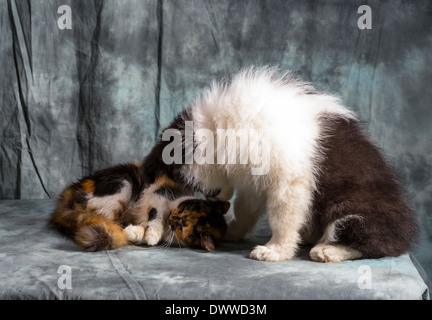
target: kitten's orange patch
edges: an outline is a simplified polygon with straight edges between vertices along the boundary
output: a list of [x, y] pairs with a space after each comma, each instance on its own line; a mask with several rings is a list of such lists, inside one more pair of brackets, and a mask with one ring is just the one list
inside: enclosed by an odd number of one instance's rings
[[77, 217], [77, 223], [80, 227], [85, 226], [91, 226], [103, 223], [106, 219], [103, 217], [99, 215], [92, 215], [82, 214]]
[[73, 201], [73, 193], [71, 189], [66, 189], [63, 194], [63, 198], [66, 203], [69, 203], [72, 199]]
[[158, 187], [160, 187], [164, 186], [169, 187], [174, 187], [175, 185], [174, 181], [169, 178], [168, 176], [164, 175], [157, 177], [155, 183]]
[[125, 202], [121, 200], [117, 200], [120, 205], [121, 205], [122, 209], [120, 210], [125, 211], [126, 210], [126, 206]]
[[88, 207], [87, 205], [86, 210], [88, 213], [98, 214], [98, 208], [89, 206]]
[[94, 193], [95, 189], [95, 186], [93, 181], [89, 179], [85, 179], [87, 180], [83, 181], [81, 185], [83, 190], [87, 193]]
[[214, 250], [208, 246], [204, 243], [203, 244], [203, 245], [205, 249], [205, 250], [209, 252], [209, 251]]

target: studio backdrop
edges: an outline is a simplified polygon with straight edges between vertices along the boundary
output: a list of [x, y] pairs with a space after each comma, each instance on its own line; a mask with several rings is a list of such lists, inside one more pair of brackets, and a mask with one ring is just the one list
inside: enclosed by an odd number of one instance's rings
[[119, 162], [140, 161], [148, 153], [161, 130], [207, 86], [215, 79], [228, 78], [242, 68], [251, 66], [276, 65], [285, 70], [291, 70], [320, 89], [338, 95], [347, 107], [357, 112], [372, 137], [382, 149], [403, 184], [418, 215], [422, 230], [422, 239], [414, 254], [431, 276], [432, 270], [432, 6], [431, 0], [399, 1], [333, 0], [329, 1], [279, 0], [121, 0], [7, 0], [0, 3], [0, 199], [26, 199], [55, 198], [66, 185], [84, 174]]

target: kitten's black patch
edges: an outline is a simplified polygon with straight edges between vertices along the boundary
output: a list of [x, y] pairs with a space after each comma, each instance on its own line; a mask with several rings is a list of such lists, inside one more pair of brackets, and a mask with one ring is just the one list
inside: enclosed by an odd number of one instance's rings
[[397, 256], [409, 250], [417, 238], [418, 230], [416, 215], [407, 203], [404, 197], [403, 191], [377, 147], [372, 144], [361, 127], [359, 122], [354, 120], [347, 121], [342, 119], [322, 118], [322, 125], [329, 129], [327, 137], [323, 140], [321, 145], [325, 158], [319, 166], [320, 172], [316, 191], [314, 195], [313, 208], [314, 221], [321, 235], [329, 224], [349, 215], [355, 218], [346, 219], [337, 232], [337, 243], [349, 246], [360, 251], [365, 258], [376, 258], [386, 256]]
[[157, 216], [157, 210], [156, 208], [152, 208], [149, 213], [148, 221], [150, 221], [154, 220]]
[[137, 200], [139, 196], [142, 189], [141, 181], [139, 175], [139, 169], [136, 165], [132, 164], [122, 164], [100, 170], [80, 180], [80, 181], [91, 180], [94, 182], [94, 196], [101, 197], [118, 193], [121, 189], [125, 180], [131, 183], [132, 187], [132, 201]]

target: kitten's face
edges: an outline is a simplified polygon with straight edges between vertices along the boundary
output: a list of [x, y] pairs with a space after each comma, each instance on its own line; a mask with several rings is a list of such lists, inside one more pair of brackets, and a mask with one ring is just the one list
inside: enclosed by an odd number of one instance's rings
[[224, 217], [230, 206], [230, 202], [218, 201], [209, 201], [198, 199], [190, 199], [180, 203], [177, 208], [172, 210], [169, 219], [170, 230], [174, 231], [177, 238], [181, 244], [191, 247], [198, 247], [210, 251], [214, 249], [214, 242], [220, 241], [224, 237], [227, 227]]

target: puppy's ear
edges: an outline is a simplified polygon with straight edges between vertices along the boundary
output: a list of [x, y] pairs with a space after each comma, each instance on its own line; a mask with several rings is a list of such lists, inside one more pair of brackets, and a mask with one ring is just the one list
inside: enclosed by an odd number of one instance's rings
[[202, 248], [208, 251], [211, 251], [215, 249], [213, 238], [208, 234], [200, 234], [201, 244]]

